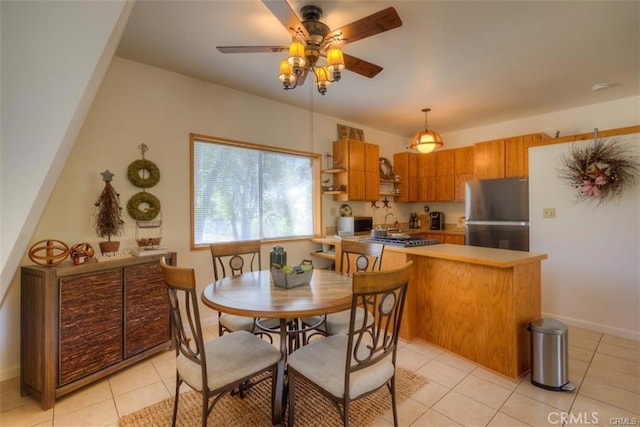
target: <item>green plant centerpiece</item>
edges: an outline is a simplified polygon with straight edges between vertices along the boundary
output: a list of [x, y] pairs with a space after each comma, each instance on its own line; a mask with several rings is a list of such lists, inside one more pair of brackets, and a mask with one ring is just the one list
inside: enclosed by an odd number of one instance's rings
[[112, 236], [117, 236], [121, 235], [125, 224], [122, 218], [122, 209], [120, 202], [119, 195], [111, 184], [114, 174], [107, 170], [101, 173], [105, 186], [103, 190], [95, 204], [95, 229], [98, 237], [103, 238], [107, 237], [107, 241], [99, 242], [101, 253], [114, 252], [118, 252], [120, 241], [112, 241]]

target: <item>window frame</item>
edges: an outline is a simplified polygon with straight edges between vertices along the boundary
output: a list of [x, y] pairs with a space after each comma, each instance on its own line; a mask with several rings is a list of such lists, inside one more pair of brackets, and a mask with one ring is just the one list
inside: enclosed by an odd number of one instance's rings
[[264, 242], [270, 242], [298, 240], [305, 240], [317, 237], [321, 235], [322, 223], [322, 198], [320, 182], [321, 182], [321, 154], [286, 148], [259, 144], [194, 133], [190, 133], [190, 196], [190, 245], [192, 250], [196, 250], [209, 249], [209, 243], [195, 243], [195, 179], [194, 175], [195, 171], [194, 165], [195, 145], [198, 142], [207, 142], [226, 145], [233, 147], [245, 148], [276, 153], [295, 155], [299, 156], [306, 157], [312, 160], [313, 199], [313, 234], [308, 236], [268, 239], [260, 239]]

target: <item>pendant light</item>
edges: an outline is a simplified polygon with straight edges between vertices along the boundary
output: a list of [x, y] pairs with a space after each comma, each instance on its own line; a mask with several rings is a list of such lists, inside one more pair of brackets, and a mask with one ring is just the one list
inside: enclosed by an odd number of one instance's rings
[[427, 122], [427, 113], [432, 110], [429, 108], [423, 108], [422, 110], [425, 114], [425, 124], [424, 129], [416, 133], [412, 138], [410, 144], [410, 149], [417, 149], [421, 153], [430, 153], [435, 149], [443, 146], [443, 140], [441, 136], [438, 132], [428, 129]]

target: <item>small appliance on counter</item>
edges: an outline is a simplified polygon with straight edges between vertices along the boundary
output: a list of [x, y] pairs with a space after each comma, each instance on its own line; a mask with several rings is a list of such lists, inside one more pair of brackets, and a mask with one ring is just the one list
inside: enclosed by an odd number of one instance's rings
[[341, 216], [337, 218], [337, 222], [336, 226], [338, 235], [342, 237], [349, 237], [355, 234], [368, 234], [373, 228], [373, 220], [371, 216]]
[[444, 213], [440, 212], [431, 212], [429, 213], [430, 223], [430, 230], [443, 230], [444, 228]]

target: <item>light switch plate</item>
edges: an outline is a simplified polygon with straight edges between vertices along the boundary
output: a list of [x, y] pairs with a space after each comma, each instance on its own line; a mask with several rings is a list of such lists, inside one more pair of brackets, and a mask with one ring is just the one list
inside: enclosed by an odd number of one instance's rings
[[543, 208], [543, 218], [555, 218], [556, 216], [556, 212], [555, 208]]

